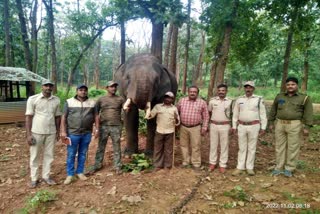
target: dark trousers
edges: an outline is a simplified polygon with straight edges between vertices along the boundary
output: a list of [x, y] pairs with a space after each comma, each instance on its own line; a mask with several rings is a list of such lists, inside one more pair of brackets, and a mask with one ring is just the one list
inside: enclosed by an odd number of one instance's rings
[[173, 146], [173, 139], [174, 135], [173, 133], [167, 134], [161, 134], [157, 132], [156, 131], [154, 142], [154, 146], [153, 163], [156, 169], [157, 168], [171, 168], [172, 166]]

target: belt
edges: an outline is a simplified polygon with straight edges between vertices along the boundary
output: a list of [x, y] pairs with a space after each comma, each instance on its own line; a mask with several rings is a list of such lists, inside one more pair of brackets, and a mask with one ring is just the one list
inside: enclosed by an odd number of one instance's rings
[[300, 122], [302, 120], [288, 120], [276, 119], [282, 124], [291, 124]]
[[218, 121], [210, 120], [211, 123], [217, 125], [229, 125], [230, 123], [230, 121]]
[[238, 123], [242, 125], [253, 125], [261, 123], [260, 122], [259, 120], [249, 121], [251, 122], [246, 122], [238, 120]]
[[195, 127], [201, 125], [199, 124], [193, 125], [189, 125], [181, 124], [181, 125], [186, 127], [189, 128]]

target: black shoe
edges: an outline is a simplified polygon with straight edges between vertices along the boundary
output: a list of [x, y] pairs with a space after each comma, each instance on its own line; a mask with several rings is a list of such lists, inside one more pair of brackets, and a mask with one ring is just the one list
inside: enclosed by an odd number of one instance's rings
[[37, 181], [31, 181], [30, 186], [30, 188], [36, 188], [38, 183], [38, 179]]
[[49, 178], [47, 179], [43, 179], [47, 184], [51, 186], [52, 185], [56, 185], [57, 183], [53, 180]]

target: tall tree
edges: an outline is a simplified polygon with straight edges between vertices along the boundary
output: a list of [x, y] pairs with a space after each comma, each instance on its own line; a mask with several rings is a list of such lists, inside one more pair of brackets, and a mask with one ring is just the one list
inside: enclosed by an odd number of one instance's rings
[[187, 33], [185, 46], [184, 61], [183, 72], [182, 89], [182, 93], [184, 94], [186, 93], [187, 77], [188, 68], [189, 52], [190, 34], [192, 33], [190, 32], [191, 26], [191, 16], [190, 18], [191, 12], [191, 0], [188, 0], [187, 9], [187, 19], [186, 23], [187, 27]]
[[47, 18], [48, 24], [49, 36], [50, 40], [51, 50], [51, 81], [53, 81], [54, 82], [56, 86], [54, 88], [54, 93], [56, 93], [58, 88], [57, 85], [57, 73], [58, 73], [57, 69], [58, 67], [57, 62], [56, 51], [55, 38], [54, 21], [53, 4], [52, 0], [42, 0], [43, 4], [44, 3], [46, 9], [48, 20]]
[[30, 15], [31, 31], [31, 43], [33, 59], [33, 70], [36, 74], [37, 73], [38, 57], [38, 32], [40, 27], [40, 25], [38, 29], [37, 24], [37, 20], [38, 12], [37, 14], [38, 8], [38, 0], [35, 0], [32, 2], [33, 4]]
[[5, 41], [5, 65], [8, 66], [12, 66], [11, 48], [10, 28], [10, 24], [9, 7], [9, 0], [4, 0], [4, 23]]
[[173, 28], [173, 24], [174, 23], [170, 22], [167, 34], [167, 39], [165, 49], [164, 58], [164, 62], [163, 64], [168, 67], [169, 63], [169, 56], [171, 44], [172, 34]]

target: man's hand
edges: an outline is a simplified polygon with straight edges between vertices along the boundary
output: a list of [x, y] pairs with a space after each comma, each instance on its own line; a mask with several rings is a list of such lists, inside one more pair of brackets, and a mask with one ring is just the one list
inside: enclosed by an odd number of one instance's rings
[[274, 128], [274, 125], [269, 125], [269, 131], [272, 132]]
[[231, 132], [233, 135], [237, 135], [237, 129], [232, 128], [231, 131]]
[[261, 136], [265, 135], [265, 133], [266, 131], [261, 129], [259, 132], [260, 137]]
[[204, 136], [206, 135], [207, 131], [206, 129], [201, 129], [201, 135]]
[[309, 130], [304, 128], [303, 130], [303, 134], [304, 136], [308, 136], [309, 134]]
[[96, 129], [94, 133], [94, 138], [97, 138], [95, 139], [99, 138], [99, 129]]
[[30, 146], [34, 145], [33, 144], [33, 139], [32, 135], [28, 135], [27, 138], [27, 144]]
[[60, 137], [63, 142], [66, 138], [67, 137], [67, 133], [63, 132], [61, 132]]

